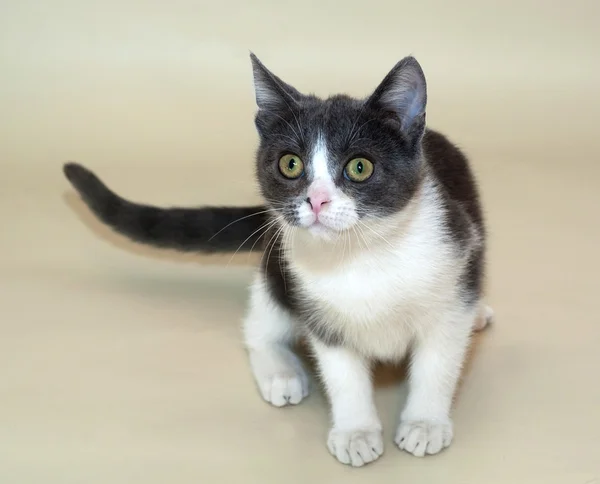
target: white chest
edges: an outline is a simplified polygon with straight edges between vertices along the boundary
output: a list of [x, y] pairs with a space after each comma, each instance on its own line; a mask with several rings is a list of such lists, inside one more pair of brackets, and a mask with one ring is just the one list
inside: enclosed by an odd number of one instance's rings
[[380, 245], [375, 249], [359, 251], [336, 266], [335, 260], [325, 271], [316, 266], [304, 265], [302, 259], [292, 260], [291, 267], [296, 281], [300, 284], [303, 294], [322, 308], [326, 324], [343, 335], [345, 339], [362, 352], [383, 359], [393, 359], [402, 356], [416, 329], [430, 323], [448, 300], [452, 299], [455, 288], [456, 274], [455, 262], [448, 247], [419, 237], [406, 237], [392, 246]]

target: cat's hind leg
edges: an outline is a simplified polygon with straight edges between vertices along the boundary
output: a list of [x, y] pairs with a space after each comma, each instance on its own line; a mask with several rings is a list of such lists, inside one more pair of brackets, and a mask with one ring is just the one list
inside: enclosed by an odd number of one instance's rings
[[299, 358], [292, 350], [292, 345], [296, 342], [298, 335], [296, 326], [290, 313], [271, 296], [262, 273], [258, 273], [251, 287], [250, 302], [249, 309], [244, 321], [244, 335], [253, 374], [262, 396], [266, 401], [277, 407], [297, 404], [309, 394], [309, 378]]
[[494, 320], [494, 312], [492, 308], [484, 303], [480, 301], [480, 307], [479, 312], [475, 320], [474, 325], [474, 331], [480, 331], [484, 329], [491, 324]]

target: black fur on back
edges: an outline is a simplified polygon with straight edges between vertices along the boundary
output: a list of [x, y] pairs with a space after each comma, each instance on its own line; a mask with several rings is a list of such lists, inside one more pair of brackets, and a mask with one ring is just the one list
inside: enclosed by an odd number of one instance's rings
[[96, 175], [81, 165], [74, 163], [66, 163], [63, 168], [66, 176], [79, 193], [86, 204], [100, 220], [121, 234], [137, 242], [159, 247], [176, 249], [181, 251], [228, 252], [238, 250], [249, 250], [263, 234], [263, 229], [269, 220], [265, 206], [242, 207], [162, 208], [130, 202], [111, 191]]
[[465, 301], [470, 303], [478, 300], [481, 296], [484, 278], [486, 229], [476, 182], [466, 156], [442, 134], [428, 129], [423, 140], [423, 148], [428, 165], [442, 190], [447, 230], [459, 250], [467, 244], [471, 234], [470, 223], [475, 227], [480, 237], [480, 243], [472, 252], [469, 257], [467, 268], [462, 278], [462, 290]]

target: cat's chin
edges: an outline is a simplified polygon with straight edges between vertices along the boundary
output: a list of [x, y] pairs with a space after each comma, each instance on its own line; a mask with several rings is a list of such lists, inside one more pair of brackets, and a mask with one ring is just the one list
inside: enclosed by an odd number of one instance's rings
[[337, 232], [333, 229], [326, 226], [319, 222], [316, 222], [306, 228], [306, 229], [311, 236], [317, 239], [329, 242], [336, 240], [336, 236]]

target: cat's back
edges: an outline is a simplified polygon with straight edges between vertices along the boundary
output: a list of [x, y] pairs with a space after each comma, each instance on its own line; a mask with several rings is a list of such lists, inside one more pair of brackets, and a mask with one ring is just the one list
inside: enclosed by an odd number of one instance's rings
[[484, 232], [483, 219], [477, 184], [467, 158], [460, 149], [439, 132], [432, 130], [426, 130], [423, 140], [423, 147], [427, 163], [431, 169], [432, 173], [449, 198], [453, 201], [460, 204], [480, 231]]

